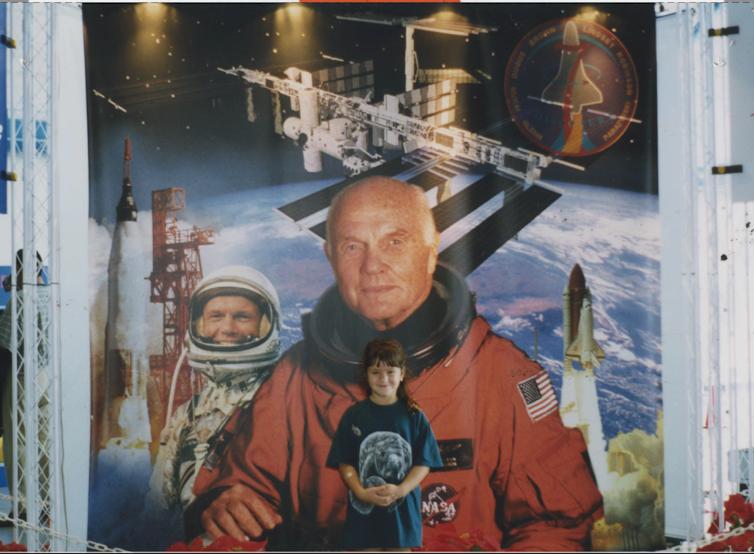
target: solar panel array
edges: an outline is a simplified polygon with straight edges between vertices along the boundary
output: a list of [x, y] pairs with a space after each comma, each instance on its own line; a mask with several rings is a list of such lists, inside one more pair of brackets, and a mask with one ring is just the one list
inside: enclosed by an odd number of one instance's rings
[[401, 158], [397, 158], [359, 175], [351, 177], [320, 190], [310, 195], [288, 204], [277, 209], [284, 215], [297, 222], [323, 209], [328, 208], [335, 195], [350, 184], [368, 176], [393, 176], [401, 173], [410, 166], [404, 163]]
[[417, 82], [421, 84], [430, 84], [452, 79], [458, 84], [480, 84], [479, 80], [465, 70], [458, 68], [448, 68], [444, 69], [419, 69], [417, 73]]
[[515, 183], [506, 193], [503, 206], [498, 210], [440, 253], [438, 260], [452, 266], [465, 276], [470, 274], [510, 239], [514, 237], [541, 213], [561, 196], [560, 194], [535, 184], [524, 190], [523, 184], [495, 174], [495, 177]]
[[456, 114], [455, 109], [450, 109], [450, 110], [442, 112], [427, 116], [423, 118], [427, 123], [436, 127], [440, 127], [444, 126], [449, 125], [455, 122]]
[[416, 29], [434, 32], [438, 33], [451, 34], [459, 36], [467, 36], [472, 34], [477, 35], [497, 30], [497, 27], [492, 27], [464, 22], [456, 22], [435, 20], [434, 18], [428, 18], [424, 19], [416, 20], [404, 23], [408, 27], [412, 27]]
[[404, 109], [407, 113], [407, 115], [412, 115], [415, 117], [425, 118], [430, 115], [456, 107], [456, 95], [453, 94], [440, 97], [423, 103], [419, 103], [405, 107]]
[[410, 27], [421, 30], [460, 36], [468, 36], [472, 34], [477, 35], [497, 30], [497, 28], [488, 26], [456, 21], [438, 20], [431, 18], [420, 19], [413, 17], [399, 17], [381, 14], [368, 13], [350, 14], [335, 16], [339, 19], [351, 21], [381, 24], [385, 25]]
[[451, 228], [499, 196], [503, 206], [468, 230], [464, 230], [462, 236], [443, 250], [439, 256], [439, 260], [453, 266], [465, 276], [469, 274], [560, 197], [559, 193], [535, 184], [527, 187], [520, 181], [497, 173], [484, 173], [492, 167], [482, 167], [466, 159], [449, 157], [426, 147], [394, 159], [359, 175], [350, 177], [282, 207], [277, 210], [324, 241], [326, 238], [326, 214], [335, 195], [351, 184], [371, 176], [394, 177], [420, 187], [426, 192], [445, 187], [453, 178], [474, 168], [479, 172], [479, 179], [437, 204], [432, 210], [437, 230], [441, 233], [449, 232]]
[[439, 127], [452, 124], [455, 120], [456, 92], [456, 80], [450, 79], [399, 94], [395, 95], [386, 95], [384, 105], [388, 110], [397, 111], [405, 115], [423, 119], [432, 125]]
[[395, 95], [399, 102], [403, 106], [411, 106], [428, 102], [428, 101], [437, 99], [445, 95], [454, 95], [456, 90], [456, 81], [451, 79], [436, 83], [417, 89], [412, 90], [401, 94]]
[[356, 96], [364, 98], [370, 93], [374, 93], [374, 64], [372, 60], [319, 70], [311, 73], [312, 79], [312, 85], [327, 91], [347, 96]]

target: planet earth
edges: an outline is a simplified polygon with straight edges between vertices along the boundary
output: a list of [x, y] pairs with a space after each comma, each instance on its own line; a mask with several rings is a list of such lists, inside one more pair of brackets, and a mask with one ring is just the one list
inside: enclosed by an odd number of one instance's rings
[[[537, 332], [537, 361], [548, 371], [558, 395], [561, 389], [563, 364], [563, 292], [574, 264], [580, 264], [593, 297], [594, 335], [607, 357], [595, 372], [605, 440], [637, 428], [654, 435], [658, 411], [661, 407], [660, 230], [658, 196], [595, 186], [556, 182], [565, 194], [520, 232], [517, 238], [506, 243], [466, 278], [477, 299], [477, 311], [486, 318], [496, 332], [509, 339], [534, 359], [535, 328]], [[337, 181], [325, 180], [250, 190], [191, 203], [180, 218], [217, 231], [216, 244], [201, 249], [205, 273], [221, 266], [236, 263], [248, 264], [265, 273], [279, 291], [283, 315], [281, 340], [284, 350], [302, 338], [301, 311], [313, 309], [321, 293], [335, 281], [322, 249], [322, 241], [275, 210]], [[441, 249], [462, 234], [464, 230], [500, 204], [499, 198], [442, 234]]]

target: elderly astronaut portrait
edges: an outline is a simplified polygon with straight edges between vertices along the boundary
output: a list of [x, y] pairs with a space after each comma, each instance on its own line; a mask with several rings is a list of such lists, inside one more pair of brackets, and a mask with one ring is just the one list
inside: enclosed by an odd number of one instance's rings
[[[214, 467], [196, 462], [195, 499], [185, 512], [186, 534], [232, 535], [238, 538], [268, 536], [270, 548], [338, 548], [345, 516], [347, 491], [337, 472], [324, 465], [337, 424], [346, 409], [366, 396], [358, 382], [358, 361], [365, 344], [374, 338], [395, 338], [405, 347], [414, 376], [409, 386], [438, 438], [444, 468], [431, 472], [422, 485], [422, 517], [428, 534], [440, 523], [452, 522], [460, 533], [475, 528], [494, 536], [503, 548], [555, 550], [589, 549], [592, 524], [602, 516], [602, 497], [595, 482], [585, 442], [579, 430], [564, 428], [556, 404], [535, 411], [531, 401], [550, 387], [549, 374], [508, 340], [495, 334], [485, 319], [476, 314], [473, 298], [463, 278], [452, 268], [437, 263], [439, 237], [423, 190], [396, 179], [373, 177], [353, 183], [334, 198], [327, 219], [327, 239], [324, 248], [337, 283], [322, 294], [313, 312], [303, 320], [304, 340], [289, 348], [247, 409], [235, 411], [223, 429], [234, 436], [226, 453]], [[199, 370], [197, 357], [191, 362]]]
[[234, 411], [249, 404], [279, 357], [280, 306], [276, 290], [263, 274], [249, 267], [227, 266], [210, 273], [200, 282], [192, 296], [189, 308], [190, 320], [187, 353], [189, 367], [206, 377], [206, 384], [200, 394], [177, 408], [163, 430], [158, 458], [153, 471], [147, 503], [148, 510], [179, 520], [185, 507], [194, 499], [192, 488], [198, 468], [204, 465], [214, 467], [227, 444], [223, 434], [225, 425]]

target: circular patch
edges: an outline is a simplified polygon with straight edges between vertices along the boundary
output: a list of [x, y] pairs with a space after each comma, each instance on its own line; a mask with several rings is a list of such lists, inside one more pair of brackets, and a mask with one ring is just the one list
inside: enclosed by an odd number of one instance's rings
[[600, 25], [578, 19], [562, 19], [541, 25], [526, 35], [513, 52], [506, 71], [505, 90], [508, 108], [517, 125], [529, 140], [548, 151], [567, 156], [587, 156], [606, 149], [620, 138], [632, 121], [638, 98], [638, 87], [635, 67], [628, 52], [616, 36]]
[[429, 485], [422, 489], [421, 498], [421, 514], [424, 525], [434, 527], [439, 524], [452, 522], [456, 517], [460, 507], [459, 496], [454, 489], [447, 485], [438, 483]]

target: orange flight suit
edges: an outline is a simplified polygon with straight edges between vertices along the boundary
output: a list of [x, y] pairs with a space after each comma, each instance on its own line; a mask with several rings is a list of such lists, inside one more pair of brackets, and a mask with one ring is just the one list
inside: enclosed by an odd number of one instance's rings
[[[579, 430], [564, 428], [556, 406], [534, 402], [530, 378], [538, 377], [540, 396], [545, 395], [550, 380], [546, 373], [511, 342], [494, 334], [485, 319], [477, 316], [464, 343], [448, 357], [411, 380], [410, 387], [417, 402], [429, 420], [444, 456], [445, 469], [431, 472], [421, 485], [425, 541], [445, 523], [452, 523], [459, 534], [475, 529], [494, 536], [504, 548], [520, 550], [569, 550], [590, 548], [590, 533], [595, 520], [603, 517], [602, 498], [593, 477], [585, 443]], [[304, 341], [290, 349], [257, 394], [253, 407], [230, 422], [226, 429], [236, 435], [221, 463], [212, 471], [201, 469], [193, 489], [197, 496], [206, 495], [195, 503], [193, 517], [187, 510], [187, 529], [200, 513], [223, 489], [241, 482], [267, 501], [285, 520], [271, 536], [269, 547], [304, 547], [324, 542], [330, 547], [338, 547], [346, 512], [347, 490], [337, 470], [324, 466], [338, 422], [346, 409], [365, 396], [353, 369], [336, 374], [308, 352]]]

